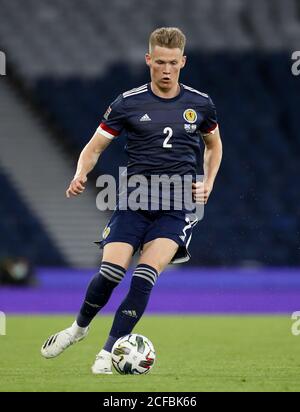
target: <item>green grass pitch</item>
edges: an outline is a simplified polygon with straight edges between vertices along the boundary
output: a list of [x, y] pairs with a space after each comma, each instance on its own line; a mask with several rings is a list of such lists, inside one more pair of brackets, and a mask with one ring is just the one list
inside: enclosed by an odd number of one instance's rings
[[292, 321], [289, 316], [154, 316], [144, 317], [134, 331], [143, 334], [153, 341], [157, 354], [156, 364], [150, 374], [143, 376], [122, 376], [117, 374], [100, 376], [93, 376], [90, 371], [90, 367], [109, 330], [112, 319], [110, 316], [99, 316], [93, 323], [89, 336], [83, 341], [70, 348], [58, 358], [47, 360], [40, 357], [40, 346], [48, 335], [69, 326], [74, 318], [59, 316], [40, 316], [22, 317], [12, 316], [7, 318], [7, 336], [0, 336], [0, 391], [98, 391], [126, 392], [191, 391], [197, 392], [206, 391], [300, 391], [300, 336], [293, 336], [291, 332]]

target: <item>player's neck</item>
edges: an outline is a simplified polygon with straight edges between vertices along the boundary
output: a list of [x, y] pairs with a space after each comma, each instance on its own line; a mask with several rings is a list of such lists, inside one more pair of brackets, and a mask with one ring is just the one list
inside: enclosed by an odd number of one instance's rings
[[151, 82], [150, 85], [152, 92], [159, 97], [169, 99], [176, 97], [180, 92], [180, 86], [178, 83], [172, 88], [168, 90], [159, 88], [154, 82]]

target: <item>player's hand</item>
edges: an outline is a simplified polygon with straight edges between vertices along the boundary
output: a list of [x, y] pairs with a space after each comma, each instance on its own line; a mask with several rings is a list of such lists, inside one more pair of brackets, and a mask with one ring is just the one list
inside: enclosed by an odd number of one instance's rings
[[202, 182], [198, 181], [200, 182], [192, 183], [192, 188], [193, 198], [196, 203], [201, 204], [206, 204], [213, 187], [213, 184], [207, 181]]
[[87, 177], [85, 176], [81, 176], [83, 177], [74, 177], [74, 178], [71, 182], [68, 189], [66, 191], [66, 197], [69, 198], [72, 196], [76, 196], [82, 193], [85, 189], [85, 184], [87, 180]]

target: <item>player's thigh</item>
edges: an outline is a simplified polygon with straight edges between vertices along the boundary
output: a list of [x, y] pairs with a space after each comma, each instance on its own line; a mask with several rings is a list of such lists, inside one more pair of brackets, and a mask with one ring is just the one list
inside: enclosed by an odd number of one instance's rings
[[166, 238], [157, 238], [144, 244], [142, 253], [139, 260], [138, 264], [147, 264], [153, 267], [160, 273], [164, 270], [167, 265], [168, 265], [175, 254], [178, 248], [178, 244], [174, 240]]
[[102, 260], [108, 262], [116, 264], [126, 269], [129, 267], [134, 249], [132, 245], [128, 243], [122, 242], [113, 242], [106, 244], [103, 248], [103, 255]]

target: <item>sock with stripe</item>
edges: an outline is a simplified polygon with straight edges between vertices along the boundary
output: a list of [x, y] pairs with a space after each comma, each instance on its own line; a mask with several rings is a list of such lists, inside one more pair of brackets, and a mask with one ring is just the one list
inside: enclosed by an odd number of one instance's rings
[[156, 269], [146, 264], [139, 264], [133, 274], [129, 292], [124, 300], [119, 307], [115, 315], [114, 321], [107, 341], [104, 347], [106, 351], [111, 352], [113, 345], [120, 337], [131, 333], [133, 329], [145, 311], [153, 287], [157, 279], [158, 275]]
[[77, 318], [76, 322], [79, 327], [83, 328], [87, 327], [100, 310], [106, 305], [114, 289], [122, 280], [126, 272], [124, 268], [118, 265], [104, 261], [101, 264], [99, 273], [96, 274], [91, 281], [88, 287], [85, 298]]

